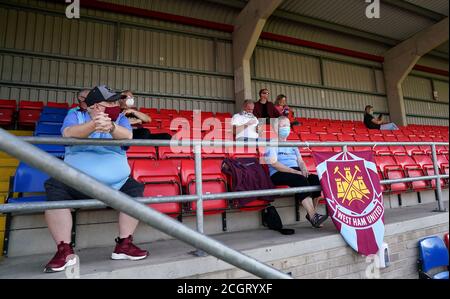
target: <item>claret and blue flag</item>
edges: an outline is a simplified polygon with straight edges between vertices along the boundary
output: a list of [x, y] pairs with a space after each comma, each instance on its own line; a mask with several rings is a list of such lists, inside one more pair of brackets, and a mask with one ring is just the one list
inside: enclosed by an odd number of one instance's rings
[[343, 152], [338, 154], [325, 152], [317, 152], [313, 154], [316, 161], [317, 171], [321, 184], [324, 196], [326, 200], [328, 213], [336, 227], [348, 244], [356, 251], [360, 254], [366, 256], [377, 253], [383, 242], [385, 229], [384, 224], [384, 213], [383, 198], [380, 183], [372, 153], [368, 151], [360, 152]]

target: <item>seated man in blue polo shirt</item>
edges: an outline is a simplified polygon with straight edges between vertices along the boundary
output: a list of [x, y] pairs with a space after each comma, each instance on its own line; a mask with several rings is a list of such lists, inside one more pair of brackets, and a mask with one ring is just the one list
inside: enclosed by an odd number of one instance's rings
[[[116, 93], [103, 85], [96, 87], [90, 91], [85, 100], [87, 108], [84, 112], [79, 110], [68, 114], [65, 119], [61, 131], [63, 137], [80, 138], [121, 139], [132, 139], [132, 130], [128, 120], [121, 112], [118, 101], [121, 93]], [[76, 145], [74, 146], [67, 146], [64, 161], [71, 166], [107, 185], [132, 197], [143, 197], [144, 186], [130, 177], [130, 169], [124, 149], [119, 146], [108, 146]], [[62, 271], [68, 266], [73, 265], [75, 261], [71, 257], [74, 253], [71, 243], [72, 216], [69, 209], [59, 209], [57, 210], [47, 210], [44, 215], [50, 231], [57, 245], [57, 252], [51, 261], [45, 267], [45, 272], [53, 272]], [[137, 220], [123, 213], [119, 213], [119, 236], [116, 240], [116, 246], [111, 258], [115, 260], [121, 259], [138, 260], [146, 258], [148, 254], [147, 250], [142, 250], [132, 243], [132, 236], [138, 224]], [[54, 201], [84, 199], [90, 198], [78, 191], [50, 177], [45, 184], [48, 201]]]

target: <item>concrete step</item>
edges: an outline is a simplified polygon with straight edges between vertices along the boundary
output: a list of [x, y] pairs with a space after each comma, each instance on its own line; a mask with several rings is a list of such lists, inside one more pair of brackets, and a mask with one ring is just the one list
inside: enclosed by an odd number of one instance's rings
[[[345, 243], [331, 221], [327, 221], [322, 229], [313, 229], [307, 222], [288, 226], [297, 230], [294, 235], [284, 236], [276, 232], [261, 228], [237, 232], [216, 234], [211, 237], [229, 246], [285, 272], [292, 272], [295, 277], [307, 274], [312, 271], [317, 271], [318, 275], [324, 271], [328, 271], [326, 275], [330, 276], [351, 275], [360, 278], [367, 266], [365, 257], [357, 256]], [[150, 258], [135, 262], [110, 260], [110, 255], [113, 249], [113, 240], [111, 239], [108, 246], [75, 250], [81, 261], [81, 278], [241, 278], [247, 278], [251, 275], [211, 256], [203, 257], [196, 257], [189, 253], [195, 249], [179, 240], [161, 240], [143, 244], [139, 236], [136, 240], [144, 248], [150, 251]], [[392, 257], [392, 267], [384, 270], [386, 277], [407, 276], [414, 276], [417, 240], [424, 235], [440, 234], [444, 230], [448, 231], [449, 212], [441, 213], [433, 212], [435, 204], [420, 205], [386, 210], [385, 216], [386, 228], [385, 240], [389, 243]], [[43, 267], [54, 254], [48, 254], [3, 258], [0, 262], [0, 278], [66, 278], [66, 273], [42, 274]], [[408, 261], [408, 274], [396, 269], [404, 266], [404, 261]], [[347, 263], [344, 270], [337, 266]], [[357, 273], [347, 273], [350, 271], [357, 271]], [[448, 211], [448, 202], [445, 203]]]

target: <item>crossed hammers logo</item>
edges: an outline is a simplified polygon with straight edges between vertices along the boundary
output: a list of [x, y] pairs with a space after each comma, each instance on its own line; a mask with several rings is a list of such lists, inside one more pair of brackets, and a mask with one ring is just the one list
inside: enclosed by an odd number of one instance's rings
[[[364, 197], [369, 200], [369, 197], [360, 190], [354, 185], [355, 179], [358, 172], [361, 173], [361, 171], [358, 165], [354, 165], [355, 171], [352, 176], [352, 179], [349, 181], [346, 176], [343, 175], [340, 171], [338, 166], [336, 166], [334, 170], [334, 174], [339, 174], [344, 181], [350, 185], [346, 188], [343, 198], [344, 201], [347, 197], [350, 191], [354, 191], [358, 193], [363, 197]], [[349, 204], [350, 204], [355, 200], [361, 200], [357, 198], [350, 200]]]

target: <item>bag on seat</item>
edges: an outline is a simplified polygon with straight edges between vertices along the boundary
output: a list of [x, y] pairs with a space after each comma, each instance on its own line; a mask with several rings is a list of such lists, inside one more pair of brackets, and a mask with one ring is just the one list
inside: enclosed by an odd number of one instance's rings
[[269, 229], [277, 231], [284, 235], [291, 235], [295, 233], [295, 229], [284, 229], [283, 226], [281, 219], [279, 215], [274, 206], [269, 206], [262, 211], [262, 222], [263, 226], [268, 227]]

